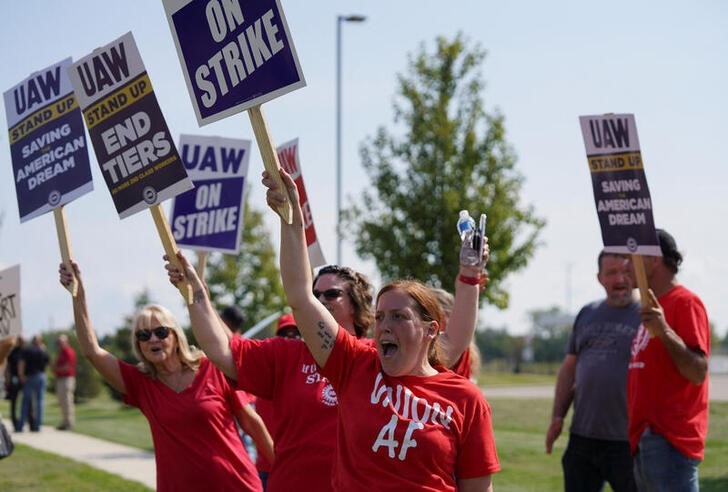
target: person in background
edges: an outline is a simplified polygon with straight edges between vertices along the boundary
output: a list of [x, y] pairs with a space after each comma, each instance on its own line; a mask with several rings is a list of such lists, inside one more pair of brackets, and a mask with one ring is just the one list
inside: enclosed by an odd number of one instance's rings
[[31, 343], [21, 353], [21, 357], [18, 364], [18, 376], [23, 388], [23, 395], [19, 425], [14, 431], [21, 433], [25, 423], [28, 419], [31, 432], [38, 432], [42, 426], [44, 414], [44, 398], [47, 381], [45, 371], [50, 360], [41, 336], [37, 334], [33, 336]]
[[[223, 374], [197, 349], [189, 344], [182, 328], [169, 310], [159, 305], [151, 304], [140, 309], [133, 320], [131, 346], [140, 364], [132, 365], [121, 361], [100, 346], [90, 321], [81, 273], [76, 262], [70, 261], [78, 283], [78, 294], [72, 299], [76, 333], [82, 353], [107, 382], [122, 395], [125, 403], [140, 409], [149, 422], [155, 451], [158, 491], [200, 490], [219, 490], [262, 491], [256, 471], [238, 435], [233, 416], [233, 407], [237, 398], [235, 392]], [[61, 285], [69, 285], [73, 277], [63, 263], [59, 269]]]
[[18, 373], [18, 365], [25, 347], [25, 341], [22, 335], [15, 337], [7, 338], [3, 341], [7, 344], [9, 340], [13, 340], [14, 344], [10, 346], [10, 351], [7, 357], [7, 363], [5, 369], [5, 378], [6, 398], [10, 403], [10, 412], [12, 424], [14, 430], [20, 429], [20, 411], [17, 404], [19, 395], [22, 403], [22, 389], [23, 385], [20, 381]]
[[629, 438], [634, 458], [635, 479], [640, 490], [677, 490], [685, 492], [698, 491], [698, 465], [703, 460], [708, 423], [708, 361], [710, 353], [710, 330], [708, 317], [704, 305], [698, 296], [680, 284], [676, 277], [683, 259], [672, 236], [664, 230], [656, 229], [662, 256], [644, 256], [644, 265], [649, 287], [649, 305], [641, 310], [642, 323], [632, 345], [628, 377]]
[[62, 419], [60, 425], [56, 428], [59, 430], [70, 430], [74, 424], [74, 399], [76, 367], [76, 354], [69, 344], [67, 335], [62, 334], [57, 337], [58, 355], [52, 367], [55, 375], [55, 389], [62, 415]]
[[564, 420], [573, 401], [574, 409], [568, 444], [562, 459], [565, 490], [577, 492], [602, 491], [606, 480], [615, 492], [636, 491], [632, 461], [627, 431], [628, 426], [626, 385], [631, 343], [640, 324], [639, 304], [634, 295], [634, 283], [631, 263], [628, 256], [603, 252], [599, 254], [597, 279], [606, 292], [606, 298], [584, 306], [577, 315], [567, 344], [565, 356], [557, 377], [551, 422], [546, 435], [546, 452], [550, 454], [555, 441], [561, 433]]

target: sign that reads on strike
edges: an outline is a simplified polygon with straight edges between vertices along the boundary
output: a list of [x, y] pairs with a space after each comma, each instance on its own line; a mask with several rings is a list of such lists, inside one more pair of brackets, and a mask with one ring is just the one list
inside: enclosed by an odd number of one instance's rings
[[24, 222], [66, 204], [92, 190], [93, 186], [85, 135], [80, 109], [65, 70], [72, 64], [71, 58], [67, 58], [30, 76], [3, 94], [9, 130], [9, 139], [20, 221]]
[[242, 2], [238, 0], [163, 0], [164, 6], [192, 102], [200, 126], [248, 109], [304, 86], [305, 81], [279, 0], [258, 0], [254, 2]]
[[615, 253], [660, 256], [661, 252], [655, 230], [652, 209], [652, 204], [643, 165], [634, 116], [630, 114], [609, 114], [605, 115], [579, 116], [592, 182], [598, 217], [599, 217], [605, 251]]
[[293, 179], [296, 184], [299, 194], [299, 200], [302, 210], [305, 230], [305, 234], [311, 267], [315, 268], [326, 264], [314, 227], [313, 218], [302, 175], [298, 149], [298, 138], [281, 145], [276, 149], [281, 166], [286, 170]]
[[20, 265], [16, 265], [0, 272], [0, 339], [6, 338], [10, 336], [19, 335], [22, 331], [22, 320], [20, 302]]
[[131, 32], [121, 37], [78, 61], [69, 68], [68, 73], [86, 122], [99, 165], [120, 217], [124, 218], [161, 202], [193, 187], [177, 152]]
[[244, 196], [245, 182], [248, 170], [251, 141], [247, 140], [186, 135], [181, 135], [179, 145], [183, 163], [194, 183], [195, 188], [177, 196], [174, 202], [170, 221], [174, 237], [178, 245], [201, 251], [218, 251], [235, 254], [239, 251], [239, 242], [243, 219]]

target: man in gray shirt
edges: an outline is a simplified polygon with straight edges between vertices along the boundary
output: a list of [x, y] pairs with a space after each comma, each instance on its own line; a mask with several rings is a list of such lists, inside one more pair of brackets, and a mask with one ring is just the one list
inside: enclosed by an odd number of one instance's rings
[[627, 431], [628, 425], [626, 393], [626, 385], [631, 343], [640, 324], [639, 305], [633, 297], [634, 282], [630, 262], [626, 256], [602, 252], [598, 258], [599, 271], [597, 277], [607, 294], [607, 298], [584, 306], [577, 316], [566, 350], [566, 355], [558, 374], [551, 422], [546, 435], [546, 452], [551, 453], [554, 442], [561, 433], [564, 419], [573, 400], [574, 409], [568, 445], [562, 459], [565, 491], [601, 491], [606, 480], [615, 492], [636, 490]]

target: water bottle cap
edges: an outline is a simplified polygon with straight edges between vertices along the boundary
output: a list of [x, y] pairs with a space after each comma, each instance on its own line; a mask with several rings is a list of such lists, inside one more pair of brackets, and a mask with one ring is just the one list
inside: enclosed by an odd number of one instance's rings
[[459, 216], [462, 217], [468, 217], [469, 215], [469, 214], [468, 210], [464, 209], [459, 212]]

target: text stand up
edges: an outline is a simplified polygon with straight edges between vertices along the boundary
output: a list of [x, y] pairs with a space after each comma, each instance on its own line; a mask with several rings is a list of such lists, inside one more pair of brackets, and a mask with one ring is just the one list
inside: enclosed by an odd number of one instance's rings
[[60, 206], [53, 209], [57, 234], [62, 261], [66, 267], [67, 271], [71, 273], [72, 277], [72, 281], [65, 288], [71, 293], [72, 297], [76, 297], [77, 293], [78, 285], [76, 277], [70, 261], [72, 255], [68, 230], [65, 214], [64, 206]]
[[[183, 268], [177, 257], [178, 249], [168, 222], [160, 204], [149, 207], [169, 262], [177, 267], [182, 271]], [[192, 294], [191, 287], [187, 281], [183, 280], [176, 285], [187, 304], [192, 304]]]
[[265, 168], [268, 172], [275, 180], [279, 190], [286, 198], [284, 204], [279, 207], [277, 211], [287, 224], [292, 224], [292, 209], [288, 192], [280, 176], [280, 165], [277, 153], [272, 141], [269, 130], [260, 105], [249, 108], [248, 112], [253, 129]]

